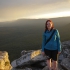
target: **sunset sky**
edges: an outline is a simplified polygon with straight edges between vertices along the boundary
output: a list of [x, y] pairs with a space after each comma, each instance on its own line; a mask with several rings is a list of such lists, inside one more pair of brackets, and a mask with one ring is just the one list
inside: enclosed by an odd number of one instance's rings
[[59, 17], [70, 16], [70, 0], [0, 0], [0, 21], [7, 21], [19, 19], [24, 18], [36, 18], [34, 19], [43, 18], [50, 18]]

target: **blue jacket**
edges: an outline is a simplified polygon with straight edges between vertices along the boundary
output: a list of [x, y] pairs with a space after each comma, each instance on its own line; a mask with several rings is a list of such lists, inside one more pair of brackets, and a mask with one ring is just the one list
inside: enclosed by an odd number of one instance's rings
[[45, 45], [46, 40], [50, 37], [53, 31], [53, 28], [51, 31], [47, 30], [47, 31], [43, 33], [42, 48], [42, 51], [44, 51], [44, 48], [50, 50], [56, 50], [61, 51], [61, 45], [59, 32], [56, 28], [56, 30], [53, 35], [49, 42]]

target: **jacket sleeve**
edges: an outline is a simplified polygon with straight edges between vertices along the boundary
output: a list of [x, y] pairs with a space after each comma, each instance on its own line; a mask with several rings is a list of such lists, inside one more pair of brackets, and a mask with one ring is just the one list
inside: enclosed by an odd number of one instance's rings
[[56, 30], [57, 32], [57, 40], [56, 38], [57, 42], [57, 46], [59, 53], [61, 50], [61, 44], [59, 32], [60, 31]]
[[43, 53], [44, 49], [46, 39], [44, 34], [43, 32], [42, 41], [42, 51]]

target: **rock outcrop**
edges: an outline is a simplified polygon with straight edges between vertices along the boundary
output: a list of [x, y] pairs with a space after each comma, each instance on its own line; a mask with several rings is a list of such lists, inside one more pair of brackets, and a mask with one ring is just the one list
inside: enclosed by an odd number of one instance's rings
[[61, 58], [61, 62], [60, 65], [66, 70], [70, 70], [70, 41], [66, 41], [62, 43], [62, 53], [60, 55], [64, 56], [62, 57], [64, 58], [60, 57]]
[[0, 51], [0, 70], [11, 70], [12, 68], [11, 63], [10, 65], [10, 61], [8, 57], [9, 57], [8, 54], [8, 52], [4, 51]]
[[[16, 68], [20, 69], [19, 68], [26, 70], [49, 70], [48, 69], [46, 61], [48, 57], [47, 56], [43, 56], [41, 52], [41, 49], [37, 50], [28, 50], [30, 51], [23, 50], [21, 53], [21, 57], [15, 60], [11, 63], [12, 67], [18, 69]], [[62, 50], [60, 55], [59, 53], [58, 62], [58, 69], [61, 70], [70, 70], [70, 41], [64, 41], [66, 42], [62, 42]], [[28, 68], [29, 69], [27, 69], [27, 68]]]
[[31, 51], [29, 52], [28, 50], [28, 53], [27, 53], [23, 55], [19, 58], [15, 60], [11, 63], [12, 67], [16, 67], [25, 65], [29, 65], [37, 62], [41, 62], [47, 59], [49, 57], [44, 56], [41, 54], [41, 50], [33, 50], [35, 51]]

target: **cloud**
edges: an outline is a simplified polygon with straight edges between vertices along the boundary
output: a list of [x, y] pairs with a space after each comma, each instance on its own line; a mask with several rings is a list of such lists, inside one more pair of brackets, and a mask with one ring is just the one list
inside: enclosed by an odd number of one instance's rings
[[66, 2], [70, 0], [0, 0], [0, 7], [5, 7], [18, 6], [27, 6], [38, 5], [51, 4], [59, 2]]
[[22, 17], [25, 17], [33, 15], [41, 14], [46, 13], [58, 12], [68, 10], [70, 10], [70, 0], [0, 0], [0, 20], [4, 19], [2, 20], [6, 19], [4, 20], [8, 19], [6, 20], [10, 19], [8, 20], [15, 19]]

